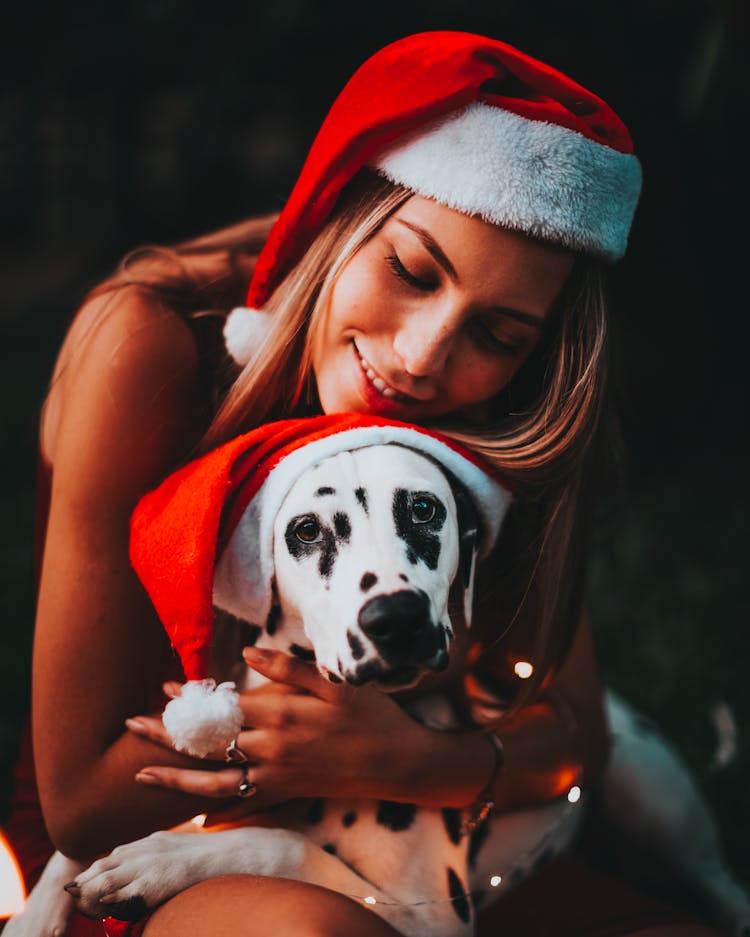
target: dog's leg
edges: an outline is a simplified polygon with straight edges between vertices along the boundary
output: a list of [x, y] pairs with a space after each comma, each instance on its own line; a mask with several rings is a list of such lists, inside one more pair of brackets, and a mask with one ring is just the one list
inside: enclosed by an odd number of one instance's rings
[[746, 889], [733, 876], [726, 863], [714, 818], [685, 766], [656, 729], [613, 693], [607, 693], [607, 709], [613, 736], [613, 749], [602, 787], [603, 820], [616, 850], [643, 877], [687, 887], [689, 893], [703, 904], [703, 910], [727, 933], [741, 935], [750, 934], [750, 897]]
[[56, 852], [49, 861], [40, 879], [29, 895], [24, 909], [9, 920], [3, 932], [6, 937], [61, 937], [65, 931], [67, 922], [74, 908], [74, 899], [64, 891], [64, 886], [75, 879], [85, 866]]
[[408, 924], [414, 916], [408, 909], [389, 903], [388, 897], [337, 858], [316, 845], [301, 833], [280, 829], [248, 827], [209, 834], [157, 832], [143, 839], [118, 847], [77, 876], [75, 893], [80, 911], [92, 917], [114, 916], [133, 920], [190, 886], [210, 878], [228, 874], [250, 874], [292, 879], [322, 886], [362, 901], [404, 934], [417, 934]]

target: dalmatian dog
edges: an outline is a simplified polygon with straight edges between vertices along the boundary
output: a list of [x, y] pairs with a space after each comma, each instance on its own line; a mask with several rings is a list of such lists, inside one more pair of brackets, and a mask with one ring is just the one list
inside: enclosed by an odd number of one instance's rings
[[[478, 909], [569, 848], [580, 828], [586, 798], [577, 791], [534, 809], [490, 816], [474, 827], [468, 811], [424, 809], [410, 804], [356, 800], [313, 800], [302, 810], [278, 813], [279, 827], [241, 826], [219, 832], [199, 832], [189, 825], [124, 845], [85, 869], [56, 854], [30, 900], [29, 910], [9, 923], [7, 937], [41, 937], [74, 901], [57, 889], [74, 879], [77, 906], [87, 915], [136, 918], [191, 885], [214, 876], [241, 873], [290, 878], [331, 888], [364, 903], [407, 937], [471, 937]], [[416, 685], [424, 673], [446, 668], [455, 631], [448, 613], [448, 593], [457, 575], [464, 590], [464, 614], [469, 624], [473, 575], [482, 525], [464, 487], [432, 459], [403, 446], [388, 445], [338, 453], [306, 470], [289, 489], [273, 519], [274, 599], [263, 627], [250, 627], [257, 647], [280, 649], [312, 662], [330, 682], [373, 683], [385, 693]], [[610, 814], [636, 839], [647, 842], [664, 829], [665, 853], [695, 854], [695, 837], [708, 848], [713, 879], [708, 887], [729, 932], [738, 933], [750, 920], [748, 898], [722, 865], [714, 824], [681, 765], [655, 733], [645, 733], [634, 712], [612, 696], [608, 700], [616, 747], [603, 794]], [[256, 596], [247, 593], [249, 543], [257, 534], [257, 519], [248, 507], [220, 557], [214, 579], [214, 602], [240, 620], [257, 621]], [[449, 730], [458, 725], [447, 698], [431, 692], [409, 704], [413, 716], [431, 727]], [[184, 748], [196, 750], [199, 738], [177, 718], [169, 731]], [[244, 687], [256, 686], [263, 678], [248, 670], [231, 675]], [[666, 806], [678, 796], [684, 814], [678, 819]], [[58, 901], [51, 913], [50, 894]]]

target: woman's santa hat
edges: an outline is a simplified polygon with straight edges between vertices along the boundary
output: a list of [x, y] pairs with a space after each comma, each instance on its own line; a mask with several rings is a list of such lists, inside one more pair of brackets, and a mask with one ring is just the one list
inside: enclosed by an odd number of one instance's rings
[[336, 99], [315, 140], [297, 182], [257, 261], [247, 297], [247, 306], [232, 312], [225, 332], [230, 353], [241, 363], [248, 361], [264, 318], [258, 315], [274, 290], [301, 258], [332, 213], [343, 187], [365, 166], [395, 182], [447, 206], [498, 225], [610, 260], [622, 258], [640, 190], [641, 172], [627, 128], [605, 102], [558, 71], [504, 43], [468, 33], [441, 31], [408, 36], [381, 49], [358, 69]]
[[[454, 441], [431, 430], [378, 417], [356, 414], [336, 414], [304, 419], [293, 419], [267, 424], [233, 440], [180, 469], [138, 503], [131, 521], [130, 558], [180, 658], [187, 680], [204, 680], [208, 675], [214, 604], [232, 611], [238, 601], [244, 618], [264, 625], [272, 607], [273, 524], [277, 512], [292, 485], [308, 469], [337, 453], [377, 445], [390, 444], [408, 447], [443, 465], [464, 487], [475, 505], [481, 525], [480, 557], [491, 549], [510, 501], [508, 489], [477, 456]], [[239, 570], [219, 563], [222, 549], [240, 523], [249, 560]]]

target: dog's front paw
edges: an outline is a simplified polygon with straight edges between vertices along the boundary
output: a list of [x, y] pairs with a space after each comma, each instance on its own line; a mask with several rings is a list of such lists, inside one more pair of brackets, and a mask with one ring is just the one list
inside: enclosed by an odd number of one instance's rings
[[130, 921], [137, 920], [167, 899], [200, 880], [200, 864], [195, 861], [198, 850], [191, 848], [195, 840], [204, 838], [198, 834], [186, 834], [167, 832], [156, 832], [143, 839], [117, 847], [108, 855], [98, 860], [78, 876], [68, 891], [75, 899], [79, 910], [87, 916], [98, 919], [108, 916]]

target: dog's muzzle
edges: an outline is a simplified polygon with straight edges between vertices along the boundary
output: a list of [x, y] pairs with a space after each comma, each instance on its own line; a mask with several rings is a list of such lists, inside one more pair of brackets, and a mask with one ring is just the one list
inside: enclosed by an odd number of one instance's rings
[[397, 592], [375, 597], [364, 604], [359, 613], [358, 623], [362, 631], [375, 647], [379, 660], [369, 662], [359, 669], [355, 678], [356, 683], [374, 679], [384, 683], [404, 682], [408, 679], [410, 670], [416, 672], [426, 669], [443, 671], [448, 663], [445, 631], [431, 620], [429, 599], [425, 593], [406, 590]]

